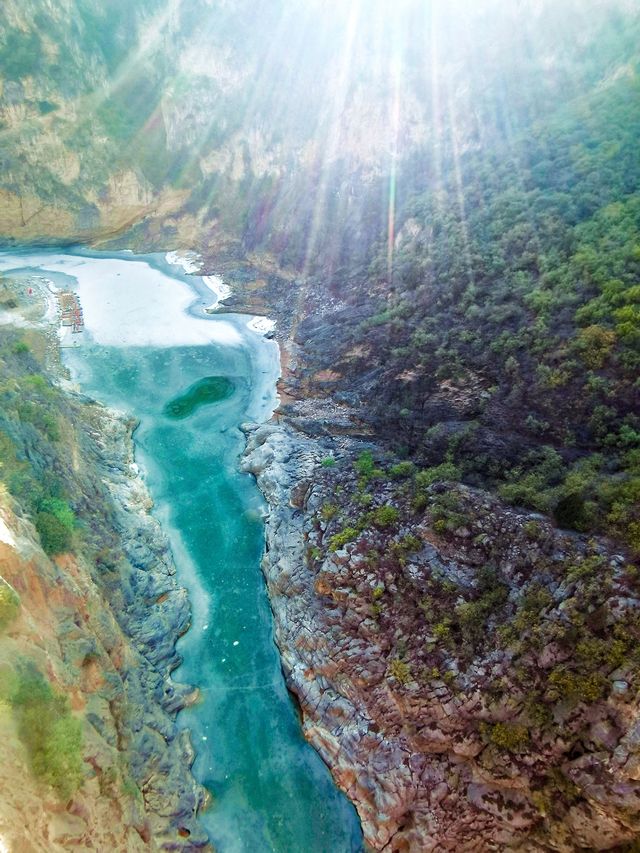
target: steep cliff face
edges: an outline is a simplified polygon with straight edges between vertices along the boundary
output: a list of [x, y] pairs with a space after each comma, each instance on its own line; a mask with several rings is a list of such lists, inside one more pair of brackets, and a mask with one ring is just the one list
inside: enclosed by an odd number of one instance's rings
[[[582, 4], [531, 3], [525, 10], [493, 0], [473, 9], [461, 1], [441, 7], [406, 0], [397, 13], [381, 0], [370, 6], [311, 2], [303, 8], [289, 0], [259, 5], [243, 0], [219, 4], [204, 0], [147, 0], [133, 5], [118, 0], [107, 7], [92, 0], [66, 0], [54, 8], [40, 0], [7, 0], [0, 12], [0, 111], [3, 207], [0, 234], [18, 240], [103, 240], [126, 234], [126, 244], [163, 248], [171, 243], [210, 251], [258, 249], [274, 253], [283, 265], [330, 271], [371, 261], [371, 243], [386, 238], [395, 205], [426, 189], [437, 194], [442, 176], [460, 168], [460, 159], [530, 130], [543, 105], [561, 103], [623, 68], [631, 60], [633, 35], [622, 32], [633, 18], [633, 4], [620, 0], [595, 4], [586, 16]], [[577, 18], [581, 37], [573, 37]]]
[[[40, 358], [55, 358], [55, 348], [29, 319], [18, 330], [4, 324], [0, 329], [0, 356], [3, 366], [0, 440], [2, 489], [0, 500], [0, 713], [2, 773], [0, 777], [0, 839], [7, 849], [66, 850], [78, 845], [107, 850], [208, 849], [208, 840], [196, 818], [207, 797], [190, 774], [193, 754], [188, 734], [177, 729], [175, 714], [198, 695], [190, 686], [172, 683], [170, 674], [180, 661], [174, 645], [190, 624], [190, 608], [186, 593], [175, 581], [175, 568], [164, 533], [150, 514], [151, 502], [133, 461], [130, 421], [52, 384]], [[4, 303], [15, 320], [15, 299], [5, 281]]]
[[[0, 636], [1, 673], [2, 779], [0, 783], [0, 836], [7, 849], [64, 850], [91, 842], [99, 848], [121, 851], [157, 849], [198, 849], [207, 843], [193, 819], [203, 796], [188, 773], [193, 754], [187, 737], [174, 732], [173, 716], [182, 699], [164, 705], [159, 702], [161, 689], [171, 689], [162, 661], [155, 672], [138, 644], [124, 631], [104, 593], [81, 555], [61, 556], [52, 561], [43, 552], [31, 523], [12, 512], [5, 499], [2, 515], [3, 540], [0, 544], [0, 570], [3, 584], [9, 584], [20, 600], [17, 614]], [[79, 789], [65, 788], [64, 772], [71, 781], [78, 769], [72, 761], [73, 747], [65, 736], [42, 746], [25, 727], [38, 727], [38, 719], [23, 720], [14, 694], [27, 682], [33, 693], [48, 684], [53, 694], [66, 697], [81, 735]], [[131, 519], [147, 513], [142, 493], [130, 501]], [[57, 760], [62, 767], [47, 771], [43, 764]], [[43, 758], [42, 751], [55, 748], [57, 755]], [[166, 620], [165, 629], [176, 622], [173, 617]], [[121, 427], [123, 444], [127, 432]]]

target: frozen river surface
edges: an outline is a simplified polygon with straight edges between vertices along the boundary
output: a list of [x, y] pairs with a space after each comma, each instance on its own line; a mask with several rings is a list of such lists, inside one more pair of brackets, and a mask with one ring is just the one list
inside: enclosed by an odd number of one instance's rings
[[86, 330], [73, 338], [83, 343], [65, 350], [65, 360], [83, 391], [111, 406], [135, 416], [141, 423], [135, 434], [136, 455], [155, 503], [155, 511], [169, 535], [181, 583], [189, 589], [193, 610], [193, 627], [178, 644], [184, 663], [174, 676], [201, 688], [202, 701], [179, 715], [179, 724], [190, 729], [197, 756], [193, 771], [212, 793], [212, 807], [201, 816], [218, 853], [353, 853], [362, 849], [360, 828], [353, 808], [335, 786], [325, 765], [303, 738], [296, 712], [287, 692], [273, 638], [271, 614], [260, 567], [263, 544], [263, 501], [252, 477], [238, 471], [244, 441], [239, 424], [268, 419], [276, 404], [275, 385], [279, 372], [278, 345], [258, 334], [247, 316], [205, 314], [202, 308], [212, 306], [212, 293], [205, 283], [160, 256], [100, 255], [81, 252], [26, 251], [0, 254], [0, 272], [20, 270], [48, 278], [56, 288], [70, 288], [80, 295]]

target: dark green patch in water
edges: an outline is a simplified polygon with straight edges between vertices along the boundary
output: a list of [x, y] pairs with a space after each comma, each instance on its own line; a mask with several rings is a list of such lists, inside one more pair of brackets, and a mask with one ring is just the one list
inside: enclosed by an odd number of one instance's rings
[[164, 408], [164, 414], [173, 419], [183, 419], [188, 417], [201, 407], [219, 402], [231, 396], [234, 390], [234, 383], [226, 377], [220, 376], [210, 376], [202, 379], [190, 386], [184, 393], [170, 401]]

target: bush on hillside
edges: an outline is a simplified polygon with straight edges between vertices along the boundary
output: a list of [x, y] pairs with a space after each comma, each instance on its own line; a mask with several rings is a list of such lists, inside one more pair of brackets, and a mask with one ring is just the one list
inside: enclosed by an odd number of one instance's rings
[[0, 631], [5, 629], [17, 616], [20, 608], [20, 601], [19, 597], [9, 584], [0, 578]]
[[36, 517], [35, 525], [44, 551], [50, 556], [62, 553], [70, 549], [71, 541], [71, 532], [68, 527], [50, 512], [39, 512]]
[[16, 687], [11, 698], [11, 703], [17, 718], [19, 735], [27, 750], [32, 771], [36, 777], [45, 783], [52, 786], [62, 800], [70, 799], [83, 781], [81, 722], [72, 716], [67, 697], [55, 692], [48, 682], [32, 663], [28, 663], [19, 669]]

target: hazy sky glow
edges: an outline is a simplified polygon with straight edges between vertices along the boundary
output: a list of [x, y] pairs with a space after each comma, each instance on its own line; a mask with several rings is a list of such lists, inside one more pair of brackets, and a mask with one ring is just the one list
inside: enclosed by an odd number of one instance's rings
[[[304, 246], [295, 245], [295, 263], [309, 271], [336, 215], [376, 234], [386, 231], [387, 274], [391, 275], [397, 236], [396, 213], [407, 187], [406, 168], [411, 168], [411, 191], [427, 191], [437, 198], [445, 179], [453, 178], [460, 188], [457, 203], [464, 217], [469, 202], [462, 190], [465, 156], [469, 150], [495, 151], [496, 139], [508, 146], [533, 115], [543, 115], [553, 100], [574, 98], [584, 84], [582, 54], [599, 49], [594, 39], [604, 17], [629, 6], [631, 0], [356, 0], [233, 0], [147, 0], [150, 10], [131, 46], [103, 79], [97, 76], [63, 112], [30, 118], [29, 129], [40, 125], [45, 142], [50, 124], [57, 123], [62, 139], [73, 139], [75, 132], [116, 124], [128, 109], [134, 130], [116, 137], [119, 148], [110, 165], [125, 171], [133, 167], [156, 186], [172, 185], [187, 193], [197, 191], [199, 209], [224, 226], [233, 216], [231, 190], [248, 210], [245, 224], [233, 219], [230, 230], [245, 227], [248, 243], [260, 242], [275, 220], [281, 225], [273, 240], [280, 245], [304, 222]], [[384, 223], [373, 223], [364, 196], [375, 185], [378, 200], [384, 197]], [[15, 151], [13, 127], [0, 134]], [[28, 151], [37, 148], [37, 141], [29, 140]]]
[[[164, 93], [132, 145], [143, 147], [153, 129], [168, 122], [177, 126], [189, 144], [181, 165], [186, 181], [194, 181], [206, 166], [212, 147], [216, 150], [214, 162], [228, 162], [238, 178], [245, 176], [238, 148], [248, 143], [252, 158], [249, 193], [263, 194], [265, 180], [272, 186], [262, 204], [295, 209], [301, 197], [313, 196], [313, 211], [308, 224], [304, 268], [310, 269], [334, 207], [357, 204], [357, 185], [383, 176], [386, 183], [387, 267], [391, 276], [396, 238], [396, 200], [402, 189], [402, 164], [406, 151], [423, 150], [425, 187], [437, 194], [447, 160], [459, 186], [459, 210], [465, 219], [461, 161], [468, 145], [490, 148], [496, 132], [508, 139], [519, 123], [520, 87], [527, 85], [532, 53], [545, 65], [539, 51], [549, 49], [549, 75], [538, 82], [540, 105], [554, 92], [572, 93], [573, 58], [562, 68], [562, 56], [588, 33], [594, 10], [618, 7], [625, 0], [567, 0], [560, 4], [546, 0], [497, 0], [441, 2], [437, 0], [279, 0], [266, 4], [225, 5], [169, 0], [165, 14], [155, 21], [139, 51], [119, 70], [116, 87], [155, 58], [169, 29], [179, 20], [185, 42], [178, 67], [167, 76]], [[200, 105], [187, 109], [184, 94], [194, 89], [194, 80], [201, 91]], [[291, 175], [313, 175], [313, 184], [294, 184]], [[219, 203], [218, 186], [213, 185], [208, 203], [214, 209]], [[483, 97], [486, 90], [494, 91], [493, 101], [485, 104]]]

